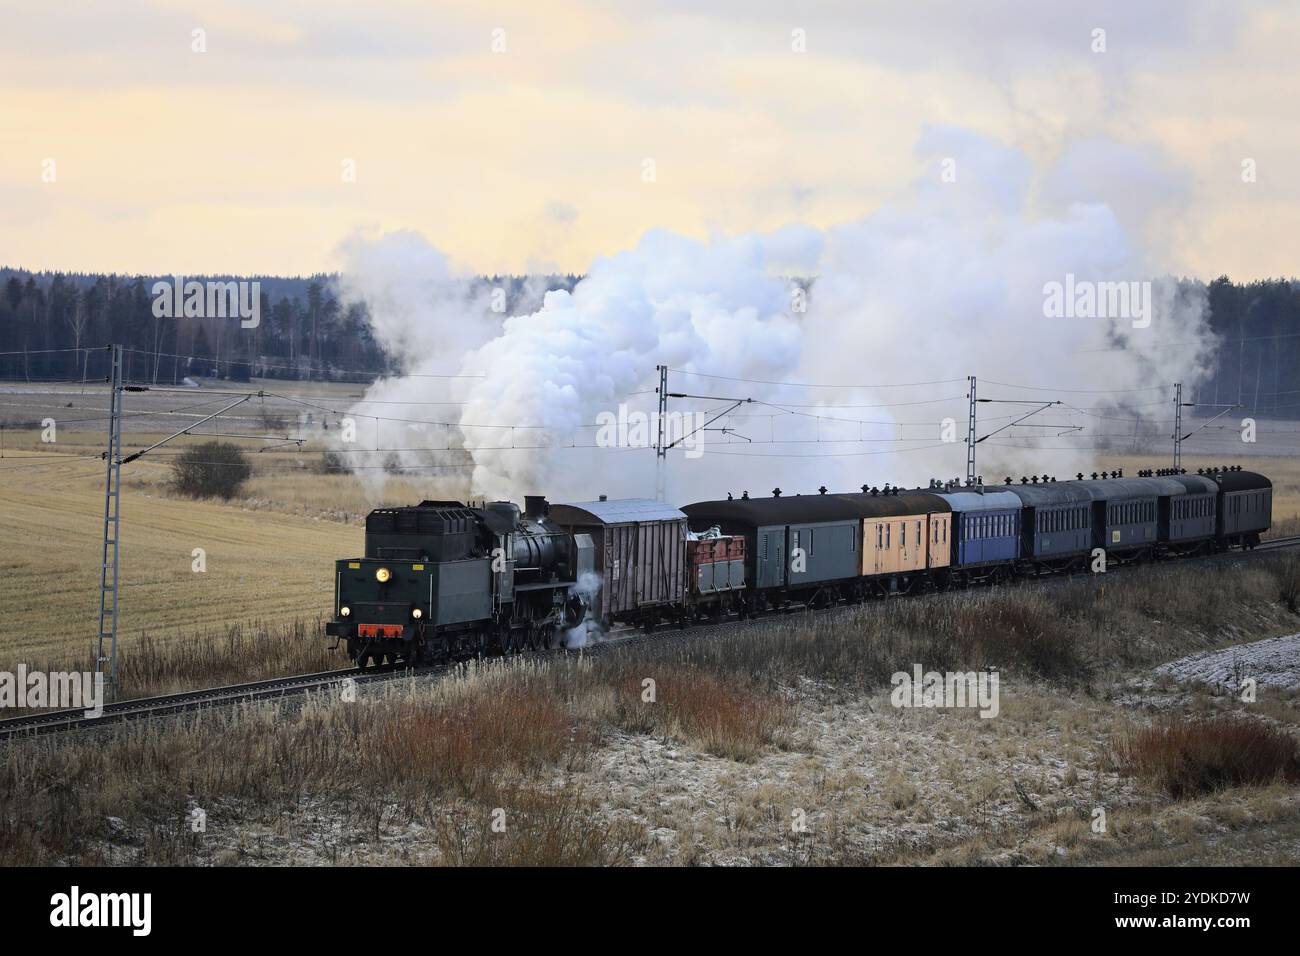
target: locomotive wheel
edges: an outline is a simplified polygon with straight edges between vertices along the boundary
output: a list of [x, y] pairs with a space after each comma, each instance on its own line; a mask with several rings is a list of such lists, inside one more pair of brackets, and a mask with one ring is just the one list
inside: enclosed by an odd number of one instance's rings
[[498, 627], [496, 638], [496, 645], [498, 652], [502, 655], [508, 655], [514, 652], [515, 647], [512, 630], [508, 624], [504, 624]]

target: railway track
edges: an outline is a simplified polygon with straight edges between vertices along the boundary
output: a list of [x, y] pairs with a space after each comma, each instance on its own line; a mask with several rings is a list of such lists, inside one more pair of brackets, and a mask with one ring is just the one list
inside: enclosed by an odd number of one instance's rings
[[[79, 729], [90, 729], [128, 720], [167, 716], [211, 707], [295, 697], [316, 690], [341, 688], [347, 679], [359, 685], [432, 675], [455, 668], [454, 664], [385, 667], [363, 671], [352, 668], [210, 688], [176, 694], [108, 703], [99, 717], [86, 717], [83, 710], [61, 710], [0, 720], [0, 741]], [[609, 631], [603, 639], [582, 649], [586, 653], [595, 653], [648, 642], [699, 637], [768, 624], [777, 624], [794, 613], [829, 615], [848, 612], [856, 605], [839, 605], [814, 611], [803, 605], [794, 605], [785, 611], [750, 619], [735, 618], [698, 624], [686, 630], [666, 625], [654, 632], [626, 626]], [[1258, 554], [1300, 547], [1300, 535], [1264, 540], [1254, 550], [1229, 553], [1226, 557], [1247, 558]], [[1064, 581], [1089, 572], [1078, 572], [1047, 577], [1022, 579], [1022, 583], [1047, 584]], [[1197, 564], [1225, 558], [1221, 553], [1176, 559], [1178, 565]], [[1176, 566], [1172, 561], [1146, 566], [1154, 568]], [[543, 651], [524, 655], [540, 657], [551, 652]]]
[[59, 710], [0, 720], [0, 741], [20, 735], [48, 733], [101, 726], [126, 720], [170, 715], [204, 708], [298, 695], [310, 691], [342, 686], [345, 680], [351, 679], [360, 684], [385, 680], [406, 675], [406, 670], [388, 669], [362, 673], [352, 668], [258, 681], [153, 697], [127, 700], [106, 704], [101, 715], [88, 718], [83, 710]]

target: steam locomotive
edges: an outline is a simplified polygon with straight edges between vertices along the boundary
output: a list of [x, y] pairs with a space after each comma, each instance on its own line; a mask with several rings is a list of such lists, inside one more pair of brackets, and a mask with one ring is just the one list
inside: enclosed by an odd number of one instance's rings
[[373, 510], [366, 519], [365, 556], [335, 562], [335, 619], [327, 624], [327, 633], [345, 641], [348, 655], [359, 667], [396, 662], [439, 662], [459, 657], [549, 647], [558, 633], [575, 627], [585, 619], [586, 601], [576, 585], [581, 575], [594, 571], [593, 545], [588, 535], [571, 535], [547, 519], [545, 499], [529, 495], [523, 511], [511, 502], [491, 502], [478, 509], [453, 501], [424, 500], [417, 506]]
[[542, 497], [528, 496], [523, 511], [511, 502], [492, 502], [476, 508], [452, 501], [425, 501], [414, 507], [377, 509], [366, 518], [365, 556], [336, 562], [335, 615], [326, 632], [345, 642], [349, 657], [359, 665], [440, 661], [556, 646], [617, 622], [652, 627], [733, 613], [744, 616], [797, 604], [821, 606], [899, 592], [964, 586], [1098, 567], [1180, 557], [1256, 546], [1271, 524], [1272, 486], [1267, 477], [1235, 467], [1188, 473], [1181, 469], [1095, 475], [1062, 482], [1040, 475], [996, 485], [931, 482], [929, 489], [871, 488], [848, 494], [743, 496], [676, 508], [640, 498], [551, 505]]

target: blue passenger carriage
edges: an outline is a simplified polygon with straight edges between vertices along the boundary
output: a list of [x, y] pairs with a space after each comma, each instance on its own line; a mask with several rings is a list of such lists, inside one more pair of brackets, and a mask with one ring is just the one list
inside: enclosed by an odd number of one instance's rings
[[1076, 482], [1010, 485], [1007, 490], [1020, 501], [1022, 506], [1021, 557], [1036, 572], [1074, 570], [1082, 567], [1093, 546], [1093, 495]]
[[953, 511], [953, 528], [951, 549], [951, 567], [954, 580], [963, 583], [999, 578], [1007, 574], [1020, 556], [1020, 543], [1022, 503], [1017, 496], [1006, 490], [985, 490], [980, 486], [972, 490], [938, 492], [937, 496], [948, 502]]

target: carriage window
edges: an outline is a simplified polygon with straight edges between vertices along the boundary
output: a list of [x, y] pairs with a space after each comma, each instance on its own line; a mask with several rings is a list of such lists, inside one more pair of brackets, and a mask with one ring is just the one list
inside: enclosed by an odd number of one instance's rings
[[849, 549], [851, 553], [856, 552], [856, 545], [857, 529], [853, 528], [850, 536], [849, 543]]
[[792, 534], [792, 549], [796, 549], [800, 547], [800, 539], [801, 533], [798, 531], [793, 531]]
[[918, 520], [916, 523], [916, 544], [918, 548], [922, 545], [922, 523]]
[[884, 539], [885, 547], [888, 548], [890, 547], [890, 537], [891, 525], [885, 523], [884, 528]]
[[882, 546], [883, 536], [882, 526], [881, 523], [876, 525], [877, 531], [877, 547], [878, 551]]

